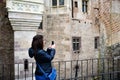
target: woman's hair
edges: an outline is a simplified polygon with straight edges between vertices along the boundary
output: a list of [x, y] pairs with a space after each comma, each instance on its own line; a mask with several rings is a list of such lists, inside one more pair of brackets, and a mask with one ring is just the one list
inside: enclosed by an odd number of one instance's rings
[[31, 48], [35, 50], [35, 52], [39, 49], [43, 49], [43, 45], [44, 47], [43, 42], [43, 36], [41, 35], [36, 35], [33, 37], [32, 44], [31, 46], [33, 47]]

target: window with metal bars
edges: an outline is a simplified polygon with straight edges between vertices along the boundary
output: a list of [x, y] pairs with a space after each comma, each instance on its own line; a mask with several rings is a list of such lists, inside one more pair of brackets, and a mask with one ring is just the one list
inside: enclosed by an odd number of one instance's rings
[[[60, 6], [64, 5], [64, 0], [52, 0], [52, 6], [58, 6], [56, 5]], [[59, 1], [59, 2], [58, 3], [58, 1]]]
[[81, 37], [72, 37], [72, 41], [73, 51], [75, 53], [80, 53], [81, 43]]
[[82, 0], [82, 12], [86, 13], [88, 9], [88, 0]]

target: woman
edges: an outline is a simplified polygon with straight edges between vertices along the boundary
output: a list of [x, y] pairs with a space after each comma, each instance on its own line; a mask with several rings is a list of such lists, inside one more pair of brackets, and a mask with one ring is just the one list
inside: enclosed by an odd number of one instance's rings
[[43, 72], [40, 70], [39, 65], [41, 67], [44, 72], [48, 75], [50, 74], [52, 70], [52, 66], [51, 61], [53, 60], [55, 53], [55, 44], [50, 46], [46, 51], [43, 49], [45, 43], [43, 39], [43, 36], [41, 35], [38, 35], [34, 36], [32, 41], [31, 48], [29, 48], [29, 55], [32, 59], [33, 56], [35, 60], [37, 65], [36, 67], [35, 76], [36, 80], [41, 80], [42, 76], [43, 78]]

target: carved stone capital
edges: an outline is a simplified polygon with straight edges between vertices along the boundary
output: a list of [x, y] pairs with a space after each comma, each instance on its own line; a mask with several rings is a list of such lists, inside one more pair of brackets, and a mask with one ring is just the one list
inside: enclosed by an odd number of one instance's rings
[[13, 30], [37, 30], [39, 26], [42, 19], [42, 15], [44, 10], [44, 4], [42, 0], [37, 2], [30, 1], [24, 0], [7, 0], [6, 2], [6, 6], [8, 10], [8, 16], [10, 21], [13, 28]]

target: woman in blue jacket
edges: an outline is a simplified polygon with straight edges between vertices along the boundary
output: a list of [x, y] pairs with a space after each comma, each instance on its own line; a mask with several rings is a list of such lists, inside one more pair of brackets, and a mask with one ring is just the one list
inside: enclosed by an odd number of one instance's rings
[[29, 48], [29, 52], [28, 50], [29, 55], [32, 59], [33, 56], [35, 60], [37, 65], [36, 67], [35, 76], [36, 80], [41, 80], [37, 78], [39, 78], [42, 77], [43, 73], [40, 69], [38, 65], [42, 66], [41, 67], [48, 76], [50, 74], [52, 70], [52, 66], [51, 61], [53, 60], [55, 53], [55, 44], [50, 46], [51, 47], [47, 48], [46, 52], [43, 48], [44, 46], [45, 41], [44, 43], [43, 36], [41, 35], [37, 35], [35, 36], [34, 36], [32, 41], [31, 48]]

